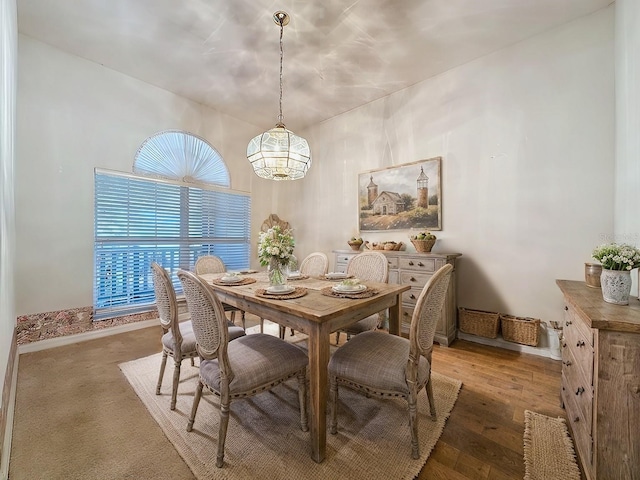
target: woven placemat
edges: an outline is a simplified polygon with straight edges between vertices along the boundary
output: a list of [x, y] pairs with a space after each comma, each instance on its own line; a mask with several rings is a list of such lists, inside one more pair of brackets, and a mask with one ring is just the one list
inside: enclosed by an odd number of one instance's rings
[[379, 293], [377, 290], [369, 288], [361, 292], [354, 293], [340, 292], [335, 292], [332, 286], [321, 289], [321, 293], [326, 296], [329, 296], [343, 298], [357, 299], [368, 298], [378, 294]]
[[213, 279], [212, 278], [211, 283], [222, 286], [238, 286], [251, 284], [256, 282], [256, 279], [250, 277], [246, 277], [241, 280], [242, 281], [232, 283], [228, 282], [224, 282], [219, 279]]
[[301, 276], [293, 277], [287, 277], [287, 281], [291, 281], [304, 280], [310, 278], [308, 275], [299, 275]]
[[292, 299], [299, 298], [307, 294], [307, 289], [303, 287], [295, 287], [295, 289], [293, 292], [286, 294], [271, 294], [266, 292], [266, 289], [256, 289], [255, 294], [256, 296], [264, 298], [284, 300], [282, 299]]

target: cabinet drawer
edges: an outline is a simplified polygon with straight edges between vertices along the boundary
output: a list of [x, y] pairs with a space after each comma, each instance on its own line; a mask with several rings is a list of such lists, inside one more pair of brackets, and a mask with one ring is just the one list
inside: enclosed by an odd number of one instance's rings
[[336, 254], [335, 258], [336, 264], [340, 263], [344, 263], [346, 265], [347, 262], [356, 254]]
[[407, 285], [414, 287], [418, 287], [422, 288], [428, 281], [433, 275], [428, 273], [423, 273], [400, 271], [400, 284]]
[[588, 432], [591, 434], [593, 409], [593, 389], [590, 381], [588, 381], [571, 353], [571, 350], [563, 349], [562, 385], [562, 389], [565, 394], [573, 399], [575, 404], [580, 410], [582, 418]]
[[[563, 360], [574, 362], [573, 366], [579, 368], [583, 373], [585, 380], [589, 385], [593, 385], [594, 363], [594, 350], [590, 343], [588, 338], [583, 335], [583, 331], [575, 326], [575, 324], [571, 324], [563, 328], [562, 352]], [[571, 358], [567, 355], [570, 351]]]
[[433, 273], [445, 264], [445, 260], [440, 258], [409, 257], [401, 257], [399, 260], [399, 265], [400, 269], [405, 270], [421, 271], [427, 273]]
[[412, 308], [403, 306], [401, 315], [400, 328], [401, 334], [409, 336], [411, 322], [414, 309]]
[[387, 257], [388, 264], [388, 268], [391, 269], [398, 269], [398, 258], [396, 257]]
[[402, 303], [410, 307], [411, 308], [415, 307], [418, 298], [422, 290], [422, 287], [412, 287], [411, 289], [402, 293]]
[[591, 434], [591, 428], [587, 424], [575, 400], [575, 396], [566, 386], [566, 379], [563, 374], [562, 381], [562, 390], [561, 394], [567, 415], [567, 422], [570, 427], [575, 445], [584, 465], [587, 464], [590, 469], [592, 464], [593, 438]]
[[568, 329], [580, 331], [583, 338], [587, 341], [590, 346], [593, 346], [593, 332], [591, 328], [583, 321], [573, 308], [569, 306], [565, 306], [565, 312], [564, 316], [565, 320], [564, 331], [565, 333]]

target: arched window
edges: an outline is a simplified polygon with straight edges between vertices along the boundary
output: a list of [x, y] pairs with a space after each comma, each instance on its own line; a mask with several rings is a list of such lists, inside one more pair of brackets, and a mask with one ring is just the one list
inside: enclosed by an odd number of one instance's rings
[[133, 168], [135, 175], [99, 169], [95, 169], [95, 248], [94, 318], [99, 319], [150, 309], [155, 300], [150, 264], [155, 261], [171, 272], [176, 293], [182, 293], [181, 285], [174, 273], [179, 269], [192, 269], [197, 258], [203, 255], [216, 255], [222, 258], [229, 270], [249, 268], [250, 240], [250, 194], [231, 190], [228, 170], [220, 154], [203, 139], [189, 133], [171, 130], [156, 134], [144, 141], [135, 156]]

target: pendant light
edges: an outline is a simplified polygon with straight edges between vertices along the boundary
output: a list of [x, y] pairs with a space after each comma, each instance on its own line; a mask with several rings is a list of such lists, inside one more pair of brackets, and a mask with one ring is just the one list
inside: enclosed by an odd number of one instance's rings
[[290, 17], [286, 12], [278, 11], [273, 16], [274, 22], [280, 26], [280, 89], [278, 122], [275, 127], [253, 138], [247, 148], [247, 157], [257, 175], [262, 178], [274, 180], [296, 180], [304, 177], [311, 165], [311, 155], [308, 143], [304, 138], [296, 135], [285, 127], [283, 120], [282, 107], [283, 85], [282, 77], [283, 67], [283, 27], [289, 23]]

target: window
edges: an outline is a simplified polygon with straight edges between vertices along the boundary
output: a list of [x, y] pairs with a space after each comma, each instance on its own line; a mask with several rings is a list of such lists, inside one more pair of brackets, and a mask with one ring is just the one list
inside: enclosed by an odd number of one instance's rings
[[151, 262], [157, 262], [171, 273], [176, 292], [181, 294], [182, 288], [175, 274], [178, 269], [191, 269], [199, 256], [210, 254], [221, 257], [229, 269], [241, 269], [249, 267], [250, 241], [250, 194], [212, 186], [194, 185], [157, 178], [151, 179], [124, 173], [95, 169], [95, 197], [94, 296], [95, 320], [147, 310], [155, 303]]

